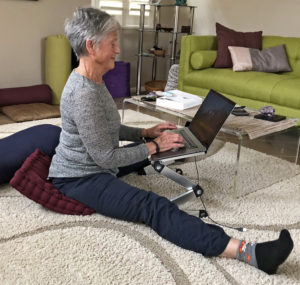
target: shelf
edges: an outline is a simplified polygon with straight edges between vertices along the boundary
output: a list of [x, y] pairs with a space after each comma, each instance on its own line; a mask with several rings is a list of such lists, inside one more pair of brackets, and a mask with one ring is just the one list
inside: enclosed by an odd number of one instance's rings
[[[196, 6], [181, 5], [171, 4], [150, 4], [154, 8], [154, 14], [153, 28], [145, 28], [144, 24], [145, 16], [145, 6], [149, 4], [140, 4], [140, 24], [137, 30], [139, 34], [138, 53], [136, 54], [138, 58], [137, 63], [137, 75], [136, 94], [139, 95], [141, 91], [141, 87], [142, 65], [143, 58], [148, 58], [152, 59], [152, 81], [156, 79], [157, 59], [160, 58], [169, 59], [169, 63], [170, 67], [179, 59], [179, 55], [177, 55], [177, 38], [180, 34], [184, 35], [188, 35], [193, 33], [193, 28], [194, 10]], [[159, 46], [159, 34], [167, 34], [171, 35], [171, 51], [167, 48], [163, 48], [169, 51], [170, 54], [158, 55], [144, 51], [146, 49], [143, 47], [144, 35], [147, 31], [154, 34], [154, 46]], [[174, 21], [171, 27], [161, 27], [160, 15], [161, 9], [159, 9], [165, 7], [174, 7]], [[189, 20], [189, 24], [185, 26], [185, 28], [189, 27], [189, 30], [185, 29], [185, 32], [179, 31], [179, 10], [183, 8], [189, 8], [189, 14], [186, 18]], [[165, 31], [164, 29], [172, 29], [171, 31], [169, 30]], [[173, 9], [168, 10], [173, 12]], [[162, 29], [155, 29], [160, 27]]]
[[184, 5], [168, 4], [139, 4], [142, 5], [148, 5], [154, 7], [183, 7], [192, 8], [196, 8], [197, 6]]
[[[140, 56], [152, 58], [158, 57], [161, 58], [167, 58], [171, 55], [165, 54], [164, 56], [160, 56], [150, 53], [144, 52], [141, 54], [136, 54], [136, 56]], [[176, 55], [176, 59], [178, 59], [181, 57], [178, 55]]]
[[[151, 58], [158, 57], [165, 57], [169, 56], [165, 54], [164, 56], [158, 56], [152, 53], [143, 52], [141, 55], [141, 56], [146, 57], [153, 57]], [[139, 54], [135, 54], [138, 56], [139, 56]]]
[[161, 33], [172, 34], [176, 33], [177, 34], [191, 34], [186, 32], [182, 32], [176, 31], [178, 32], [170, 31], [164, 31], [152, 29], [136, 29], [137, 31], [142, 32], [156, 32]]

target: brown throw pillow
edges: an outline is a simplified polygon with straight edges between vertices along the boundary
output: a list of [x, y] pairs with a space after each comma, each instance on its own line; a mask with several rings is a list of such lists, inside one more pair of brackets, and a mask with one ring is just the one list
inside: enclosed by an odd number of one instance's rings
[[229, 50], [228, 51], [228, 46], [237, 46], [242, 47], [255, 48], [261, 50], [262, 46], [262, 31], [254, 32], [238, 32], [228, 28], [216, 22], [216, 32], [218, 45], [217, 58], [214, 65], [215, 68], [225, 68], [232, 67], [232, 62]]
[[2, 113], [3, 113], [11, 119], [16, 122], [21, 122], [26, 121], [43, 119], [50, 118], [60, 117], [60, 115], [59, 106], [55, 106], [43, 103], [32, 103], [28, 104], [21, 104], [15, 105], [5, 106], [1, 108]]
[[264, 72], [288, 72], [292, 70], [288, 62], [285, 47], [284, 45], [279, 45], [261, 51], [257, 49], [248, 48], [242, 47], [228, 47], [230, 51], [233, 64], [233, 71], [246, 71], [248, 70]]

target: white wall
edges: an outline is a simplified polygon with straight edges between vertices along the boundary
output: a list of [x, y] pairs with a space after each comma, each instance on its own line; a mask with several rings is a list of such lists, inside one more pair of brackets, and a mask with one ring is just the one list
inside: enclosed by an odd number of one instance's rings
[[204, 35], [215, 34], [215, 23], [218, 22], [230, 28], [240, 31], [255, 31], [262, 30], [264, 35], [276, 35], [283, 36], [300, 37], [300, 15], [300, 0], [188, 0], [188, 4], [197, 6], [195, 14], [194, 30], [195, 34], [202, 34]]
[[19, 0], [0, 0], [0, 29], [1, 47], [0, 52], [0, 88], [26, 86], [43, 83], [44, 77], [44, 43], [45, 39], [48, 35], [59, 34], [63, 33], [63, 27], [65, 18], [71, 16], [76, 6], [85, 6], [90, 4], [90, 0], [41, 0], [37, 1]]

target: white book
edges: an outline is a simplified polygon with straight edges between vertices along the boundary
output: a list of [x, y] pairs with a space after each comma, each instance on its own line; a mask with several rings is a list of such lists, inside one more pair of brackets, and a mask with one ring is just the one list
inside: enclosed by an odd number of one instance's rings
[[156, 101], [156, 105], [162, 107], [179, 110], [182, 110], [194, 107], [202, 104], [202, 98], [196, 95], [185, 92], [178, 90], [170, 90], [172, 91], [162, 92], [158, 94], [163, 96], [157, 98]]

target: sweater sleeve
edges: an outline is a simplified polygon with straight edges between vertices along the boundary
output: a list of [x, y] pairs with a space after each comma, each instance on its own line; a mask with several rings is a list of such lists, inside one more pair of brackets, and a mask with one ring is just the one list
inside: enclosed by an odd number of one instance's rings
[[109, 96], [106, 97], [105, 90], [100, 91], [105, 94], [92, 90], [79, 92], [73, 96], [74, 112], [74, 120], [78, 130], [79, 135], [86, 149], [88, 154], [97, 165], [104, 169], [112, 169], [132, 164], [146, 159], [149, 154], [148, 148], [143, 144], [128, 148], [120, 148], [118, 143], [119, 139], [120, 119], [118, 111], [108, 104], [111, 102]]
[[142, 137], [141, 133], [143, 129], [141, 128], [137, 128], [124, 125], [121, 124], [120, 128], [119, 137], [122, 142], [122, 140], [133, 141], [140, 141]]

